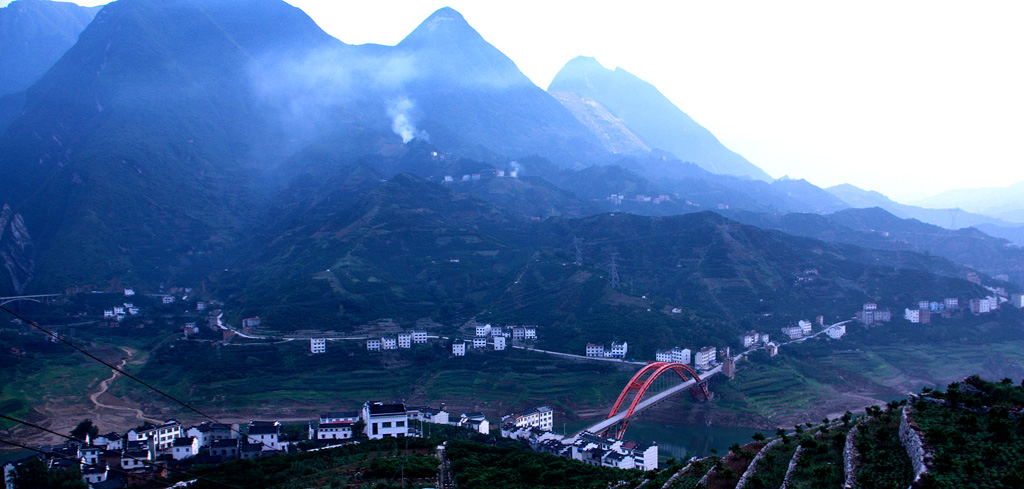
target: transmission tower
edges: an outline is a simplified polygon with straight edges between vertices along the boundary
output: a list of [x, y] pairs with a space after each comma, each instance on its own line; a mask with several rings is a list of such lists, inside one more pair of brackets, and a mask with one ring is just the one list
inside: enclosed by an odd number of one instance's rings
[[617, 267], [617, 261], [618, 253], [611, 253], [610, 276], [610, 284], [613, 289], [619, 289], [620, 283]]

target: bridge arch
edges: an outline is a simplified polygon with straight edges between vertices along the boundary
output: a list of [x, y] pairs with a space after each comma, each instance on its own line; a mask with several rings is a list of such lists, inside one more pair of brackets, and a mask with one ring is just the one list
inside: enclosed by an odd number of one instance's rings
[[675, 373], [685, 382], [692, 379], [696, 382], [690, 391], [697, 397], [707, 400], [711, 397], [706, 385], [694, 369], [687, 365], [679, 363], [663, 362], [655, 362], [647, 365], [638, 372], [633, 377], [621, 392], [607, 417], [611, 418], [617, 415], [620, 409], [630, 394], [634, 394], [619, 429], [616, 434], [616, 439], [621, 439], [637, 406], [646, 392], [658, 377], [669, 372]]
[[33, 298], [23, 297], [19, 297], [15, 298], [9, 298], [0, 303], [0, 306], [4, 306], [11, 303], [21, 301], [29, 301], [39, 303], [41, 303], [41, 301], [37, 299]]

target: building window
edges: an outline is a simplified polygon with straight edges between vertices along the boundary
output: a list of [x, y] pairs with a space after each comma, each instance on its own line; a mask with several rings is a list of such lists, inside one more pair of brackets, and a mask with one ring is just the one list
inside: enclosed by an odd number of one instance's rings
[[382, 428], [390, 428], [391, 426], [391, 422], [381, 422]]
[[379, 427], [378, 423], [373, 423], [373, 430], [372, 428], [373, 435], [378, 435], [378, 427]]
[[400, 421], [396, 422], [396, 427], [404, 427], [405, 425], [405, 421]]

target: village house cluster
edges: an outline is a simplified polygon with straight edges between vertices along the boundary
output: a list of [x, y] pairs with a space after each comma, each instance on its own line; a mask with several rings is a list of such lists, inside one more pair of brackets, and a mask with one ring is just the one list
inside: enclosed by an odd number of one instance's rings
[[624, 194], [619, 193], [617, 194], [612, 194], [605, 199], [614, 205], [620, 205], [625, 201], [643, 203], [660, 204], [663, 202], [671, 202], [672, 200], [671, 196], [664, 194], [655, 197], [642, 194], [637, 194], [633, 199], [627, 199]]
[[[379, 338], [374, 338], [368, 339], [366, 343], [368, 351], [385, 351], [403, 349], [411, 349], [413, 344], [426, 344], [429, 338], [426, 330], [412, 330], [414, 331], [400, 333], [396, 336], [386, 336]], [[311, 338], [311, 353], [324, 353], [326, 350], [326, 339], [322, 338]]]
[[592, 343], [588, 343], [585, 348], [585, 353], [587, 357], [598, 358], [611, 358], [624, 359], [628, 350], [628, 346], [627, 342], [621, 342], [621, 343], [613, 341], [610, 347], [606, 349], [605, 345], [600, 345]]
[[239, 424], [227, 425], [207, 422], [187, 428], [174, 419], [159, 425], [145, 424], [122, 434], [111, 432], [91, 438], [87, 435], [83, 440], [68, 441], [61, 445], [39, 447], [39, 454], [7, 462], [4, 467], [5, 480], [9, 480], [12, 471], [19, 465], [33, 458], [39, 458], [50, 468], [81, 468], [84, 480], [94, 488], [101, 489], [125, 487], [168, 475], [166, 466], [167, 462], [188, 460], [198, 463], [219, 463], [234, 459], [249, 459], [283, 452], [288, 444], [281, 441], [281, 424], [276, 421], [250, 421], [242, 435]]
[[457, 356], [465, 356], [468, 347], [481, 350], [486, 349], [490, 346], [494, 351], [501, 351], [506, 349], [509, 344], [509, 340], [514, 343], [530, 341], [534, 341], [538, 338], [537, 333], [537, 326], [531, 325], [513, 325], [503, 326], [471, 322], [469, 326], [473, 328], [474, 334], [473, 338], [469, 340], [460, 339], [453, 342], [452, 347], [452, 355]]

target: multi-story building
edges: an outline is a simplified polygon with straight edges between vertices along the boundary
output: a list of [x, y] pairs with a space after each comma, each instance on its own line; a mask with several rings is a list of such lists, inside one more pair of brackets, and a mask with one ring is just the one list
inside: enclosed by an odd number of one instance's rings
[[549, 406], [539, 406], [541, 407], [531, 408], [519, 413], [508, 415], [502, 417], [502, 426], [504, 431], [506, 425], [511, 425], [518, 428], [529, 427], [536, 427], [546, 431], [553, 431], [553, 409]]
[[424, 344], [428, 342], [427, 332], [423, 330], [412, 330], [412, 342], [415, 344]]
[[905, 310], [904, 319], [912, 323], [920, 323], [920, 310], [906, 308]]
[[696, 368], [703, 369], [707, 369], [716, 360], [717, 354], [717, 349], [712, 346], [707, 346], [698, 351], [695, 356], [694, 363]]
[[367, 339], [367, 350], [372, 351], [381, 351], [381, 339]]
[[490, 335], [492, 328], [490, 324], [481, 324], [477, 323], [475, 327], [475, 336], [482, 337]]
[[381, 346], [382, 350], [398, 350], [398, 343], [396, 338], [392, 337], [382, 337], [381, 342]]
[[148, 423], [137, 429], [130, 430], [127, 434], [127, 439], [129, 442], [136, 441], [142, 441], [147, 442], [154, 439], [156, 450], [163, 451], [169, 450], [175, 439], [183, 436], [182, 425], [174, 420], [169, 420], [162, 425], [156, 426]]
[[371, 439], [378, 439], [390, 437], [405, 437], [408, 433], [408, 419], [406, 407], [403, 403], [387, 404], [379, 402], [368, 402], [364, 404], [362, 416], [365, 424], [365, 434]]
[[744, 348], [748, 348], [760, 342], [760, 335], [755, 331], [749, 331], [737, 337]]
[[826, 330], [826, 334], [833, 339], [839, 339], [846, 334], [846, 328], [845, 324], [837, 324], [830, 327]]
[[670, 351], [671, 355], [671, 362], [675, 363], [679, 363], [689, 365], [691, 361], [691, 351], [690, 349], [675, 347]]
[[536, 327], [532, 326], [526, 326], [524, 329], [524, 339], [528, 340], [533, 339], [533, 340], [537, 339], [537, 331]]
[[494, 336], [493, 341], [494, 351], [503, 351], [506, 347], [506, 338], [503, 336]]
[[944, 303], [946, 310], [955, 309], [959, 309], [959, 298], [945, 298]]
[[799, 326], [794, 326], [788, 327], [781, 328], [781, 332], [785, 335], [792, 339], [798, 339], [804, 337], [803, 329]]
[[452, 352], [454, 356], [465, 356], [466, 350], [466, 344], [463, 342], [457, 342], [452, 344]]
[[1024, 294], [1015, 293], [1011, 295], [1010, 303], [1013, 307], [1020, 308], [1024, 308]]
[[521, 327], [512, 327], [512, 339], [521, 341], [525, 339], [525, 328]]
[[672, 355], [671, 350], [656, 350], [656, 362], [672, 362]]
[[326, 339], [322, 338], [310, 338], [310, 347], [311, 353], [316, 354], [321, 354], [326, 352]]
[[604, 346], [588, 343], [586, 346], [586, 357], [604, 357], [605, 353]]
[[613, 341], [611, 344], [611, 350], [607, 355], [616, 358], [625, 358], [626, 354], [627, 354], [628, 346], [626, 342], [618, 343]]
[[801, 328], [803, 336], [807, 336], [813, 333], [812, 326], [812, 322], [805, 320], [800, 320], [797, 325]]
[[277, 421], [250, 421], [246, 435], [248, 443], [261, 445], [264, 450], [280, 451], [284, 448], [284, 444], [282, 444], [280, 439], [281, 429], [281, 423]]
[[412, 333], [400, 333], [397, 338], [399, 348], [411, 348], [412, 344]]

